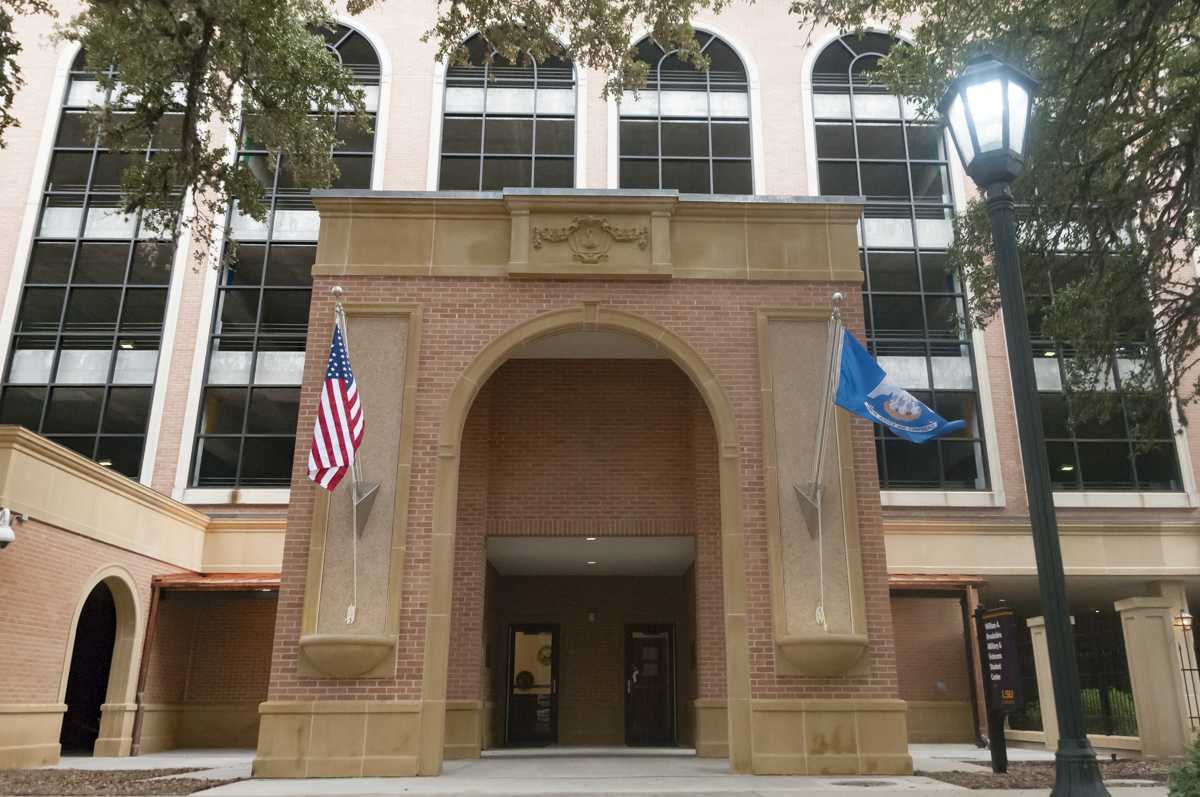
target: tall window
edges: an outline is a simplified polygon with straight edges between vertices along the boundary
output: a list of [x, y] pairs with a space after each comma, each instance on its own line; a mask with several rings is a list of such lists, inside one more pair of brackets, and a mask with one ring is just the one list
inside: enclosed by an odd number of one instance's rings
[[444, 104], [439, 188], [445, 190], [497, 190], [507, 187], [574, 187], [575, 125], [576, 92], [574, 68], [569, 61], [550, 56], [541, 64], [514, 65], [495, 52], [481, 34], [468, 39], [469, 64], [448, 68]]
[[1108, 399], [1113, 411], [1107, 420], [1076, 418], [1081, 396], [1064, 391], [1064, 371], [1072, 355], [1071, 348], [1055, 341], [1043, 329], [1040, 310], [1052, 300], [1056, 281], [1065, 284], [1070, 280], [1068, 258], [1063, 258], [1063, 267], [1048, 270], [1052, 277], [1028, 297], [1033, 354], [1052, 482], [1055, 490], [1098, 490], [1181, 491], [1183, 486], [1169, 417], [1164, 412], [1159, 427], [1139, 434], [1132, 419], [1130, 402], [1139, 398], [1127, 390], [1123, 379], [1146, 364], [1146, 338], [1140, 331], [1132, 331], [1115, 341], [1111, 355], [1111, 372], [1106, 384], [1097, 385], [1095, 399]]
[[866, 277], [864, 295], [868, 347], [895, 381], [947, 418], [966, 420], [967, 429], [954, 436], [921, 445], [906, 442], [882, 427], [874, 427], [882, 489], [918, 488], [948, 490], [986, 489], [988, 478], [972, 345], [965, 315], [963, 286], [959, 276], [947, 270], [945, 252], [952, 239], [952, 205], [943, 133], [936, 121], [918, 119], [911, 104], [871, 79], [879, 60], [897, 43], [888, 35], [869, 33], [845, 36], [827, 46], [818, 56], [813, 73], [813, 101], [820, 193], [827, 195], [863, 195], [867, 203], [860, 229], [861, 258]]
[[729, 45], [711, 34], [698, 31], [696, 35], [710, 66], [702, 71], [681, 59], [675, 51], [667, 52], [652, 38], [643, 39], [637, 46], [640, 59], [651, 66], [646, 88], [624, 96], [620, 104], [620, 187], [628, 188], [676, 189], [686, 193], [753, 194], [750, 113], [747, 73], [739, 57]]
[[[311, 290], [311, 270], [315, 257], [319, 218], [307, 189], [296, 187], [285, 153], [273, 170], [269, 152], [243, 134], [239, 156], [262, 181], [268, 213], [262, 224], [233, 210], [227, 233], [232, 243], [222, 268], [214, 313], [190, 482], [194, 487], [286, 487], [290, 482]], [[340, 139], [332, 154], [340, 172], [335, 188], [370, 188], [374, 143], [374, 124], [379, 95], [380, 65], [376, 52], [362, 35], [343, 25], [333, 31], [323, 30], [329, 48], [353, 72], [365, 94], [372, 129], [365, 133], [352, 123], [354, 117], [337, 112], [329, 114]]]
[[132, 157], [148, 158], [178, 135], [178, 115], [169, 115], [145, 150], [135, 155], [119, 155], [101, 147], [89, 122], [89, 106], [108, 104], [111, 98], [99, 87], [96, 74], [87, 71], [82, 51], [73, 63], [54, 142], [54, 149], [0, 393], [0, 423], [20, 424], [134, 479], [140, 472], [157, 367], [174, 247], [141, 223], [140, 217], [119, 212], [121, 175]]

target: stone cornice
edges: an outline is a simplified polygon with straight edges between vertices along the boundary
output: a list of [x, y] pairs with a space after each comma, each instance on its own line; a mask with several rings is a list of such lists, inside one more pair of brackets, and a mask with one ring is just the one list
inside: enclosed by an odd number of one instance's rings
[[463, 277], [609, 279], [710, 279], [751, 281], [812, 281], [862, 283], [857, 249], [857, 225], [863, 204], [858, 198], [826, 197], [681, 195], [673, 191], [523, 189], [500, 192], [405, 192], [350, 190], [313, 192], [322, 221], [314, 276]]
[[9, 495], [6, 469], [12, 453], [20, 453], [51, 465], [55, 468], [98, 488], [204, 531], [210, 521], [208, 516], [74, 452], [20, 426], [0, 425], [0, 457], [8, 461], [0, 461], [0, 503], [13, 499], [20, 503], [20, 496]]

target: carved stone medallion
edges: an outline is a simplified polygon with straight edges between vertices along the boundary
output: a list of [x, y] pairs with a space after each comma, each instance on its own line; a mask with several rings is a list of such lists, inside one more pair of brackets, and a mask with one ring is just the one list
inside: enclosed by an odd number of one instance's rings
[[596, 264], [607, 260], [613, 242], [635, 242], [640, 250], [648, 248], [649, 232], [647, 227], [616, 228], [603, 216], [587, 215], [575, 217], [570, 225], [556, 228], [534, 227], [531, 232], [532, 245], [536, 249], [541, 249], [545, 243], [566, 242], [575, 260], [585, 264]]

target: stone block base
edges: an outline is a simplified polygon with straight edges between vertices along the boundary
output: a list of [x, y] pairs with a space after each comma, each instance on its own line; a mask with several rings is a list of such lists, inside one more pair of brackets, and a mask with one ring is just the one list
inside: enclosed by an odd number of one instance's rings
[[221, 748], [254, 746], [258, 737], [259, 723], [259, 705], [255, 702], [231, 702], [227, 703], [174, 703], [145, 705], [141, 730], [140, 753], [145, 754], [180, 748]]
[[725, 700], [717, 698], [701, 698], [694, 701], [695, 735], [695, 747], [699, 758], [729, 758], [728, 732], [728, 716]]
[[962, 701], [907, 701], [907, 717], [908, 741], [914, 743], [971, 743], [975, 742], [974, 716], [970, 702]]
[[815, 699], [811, 700], [777, 700], [751, 700], [752, 746], [752, 771], [756, 774], [817, 775], [907, 775], [912, 773], [912, 763], [907, 747], [906, 703], [900, 700]]
[[482, 701], [466, 700], [449, 700], [446, 706], [446, 735], [444, 747], [444, 760], [479, 759], [483, 748], [484, 730], [484, 707]]
[[267, 778], [389, 776], [415, 776], [418, 772], [418, 749], [421, 705], [419, 701], [317, 701], [313, 702], [269, 702], [261, 704], [257, 753], [253, 765], [253, 776]]
[[65, 704], [0, 704], [0, 769], [25, 768], [54, 764], [59, 761], [60, 751], [59, 739], [63, 714], [66, 709]]

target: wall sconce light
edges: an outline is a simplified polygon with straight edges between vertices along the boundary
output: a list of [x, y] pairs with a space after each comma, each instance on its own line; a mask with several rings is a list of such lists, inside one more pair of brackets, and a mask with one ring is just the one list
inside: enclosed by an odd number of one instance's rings
[[1193, 616], [1187, 612], [1183, 612], [1173, 619], [1173, 625], [1180, 630], [1188, 631], [1192, 629], [1193, 623]]

